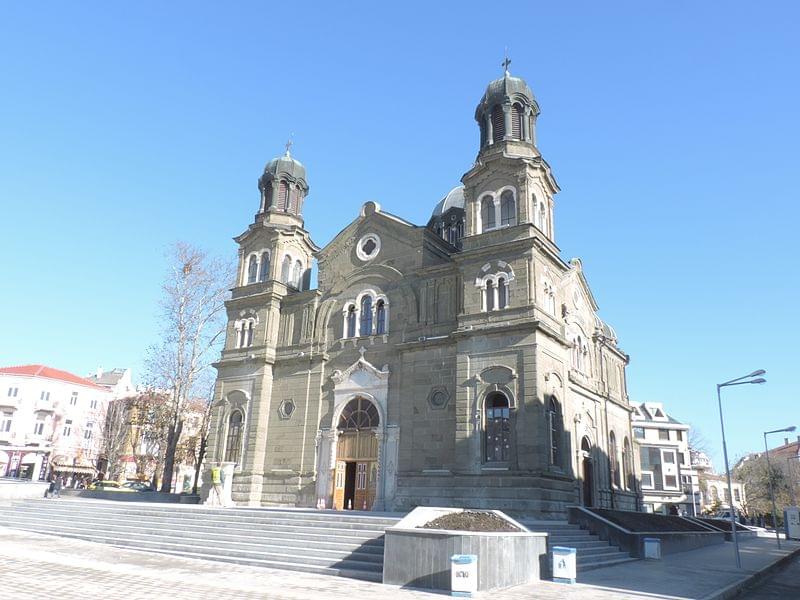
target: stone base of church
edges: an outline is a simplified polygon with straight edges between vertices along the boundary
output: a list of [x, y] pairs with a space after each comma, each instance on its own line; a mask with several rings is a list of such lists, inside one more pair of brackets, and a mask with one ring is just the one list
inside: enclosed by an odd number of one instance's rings
[[393, 509], [406, 512], [417, 506], [431, 506], [494, 509], [516, 514], [532, 516], [539, 519], [566, 520], [567, 507], [578, 503], [577, 489], [574, 480], [510, 473], [505, 475], [399, 475]]

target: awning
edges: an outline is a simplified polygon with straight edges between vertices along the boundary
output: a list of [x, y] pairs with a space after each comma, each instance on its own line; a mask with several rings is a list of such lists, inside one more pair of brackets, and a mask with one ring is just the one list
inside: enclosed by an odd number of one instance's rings
[[93, 475], [98, 471], [93, 467], [89, 466], [75, 465], [71, 465], [51, 464], [52, 471], [59, 473], [72, 473]]

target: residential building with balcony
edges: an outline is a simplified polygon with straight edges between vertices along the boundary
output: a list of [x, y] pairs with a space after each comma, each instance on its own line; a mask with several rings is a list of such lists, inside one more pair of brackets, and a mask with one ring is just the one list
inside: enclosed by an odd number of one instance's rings
[[111, 394], [109, 390], [71, 373], [42, 365], [26, 365], [0, 368], [0, 476], [44, 480], [50, 471], [68, 475], [94, 475], [102, 437], [102, 423]]
[[669, 513], [672, 504], [679, 511], [689, 515], [700, 513], [700, 491], [697, 473], [692, 466], [688, 442], [689, 426], [673, 418], [666, 412], [662, 403], [646, 402], [633, 406], [632, 423], [634, 437], [638, 445], [641, 467], [641, 481], [643, 509], [649, 512]]

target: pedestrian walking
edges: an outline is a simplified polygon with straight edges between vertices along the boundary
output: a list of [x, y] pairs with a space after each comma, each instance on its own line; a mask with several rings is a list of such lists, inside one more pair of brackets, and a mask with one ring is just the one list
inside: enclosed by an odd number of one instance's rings
[[62, 488], [63, 483], [61, 477], [57, 475], [56, 475], [54, 483], [53, 496], [54, 497], [60, 499], [60, 492]]

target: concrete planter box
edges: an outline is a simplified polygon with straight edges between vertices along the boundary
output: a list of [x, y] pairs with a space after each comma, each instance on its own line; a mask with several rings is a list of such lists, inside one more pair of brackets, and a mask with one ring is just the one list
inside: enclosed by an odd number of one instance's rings
[[547, 534], [532, 532], [500, 511], [489, 511], [519, 528], [520, 532], [477, 532], [431, 529], [422, 529], [417, 527], [441, 516], [462, 511], [462, 509], [426, 507], [418, 507], [398, 523], [385, 530], [383, 583], [408, 587], [446, 590], [450, 590], [451, 580], [451, 556], [455, 554], [470, 554], [478, 556], [478, 591], [491, 590], [537, 581], [547, 568]]

